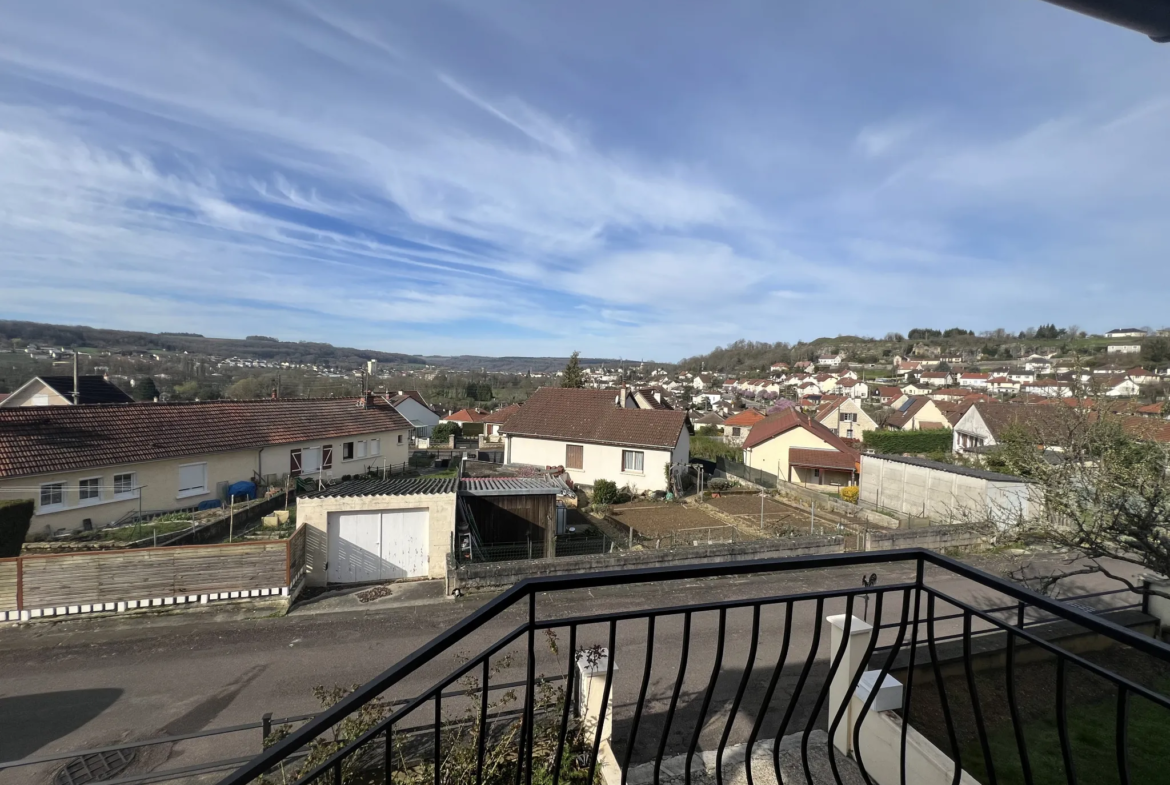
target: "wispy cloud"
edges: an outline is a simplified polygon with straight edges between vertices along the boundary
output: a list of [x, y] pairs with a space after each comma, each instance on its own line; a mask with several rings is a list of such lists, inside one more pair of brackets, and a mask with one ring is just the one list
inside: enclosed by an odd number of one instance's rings
[[[775, 26], [738, 11], [713, 16], [695, 8], [659, 12], [599, 4], [571, 11], [502, 2], [487, 16], [474, 3], [450, 2], [393, 8], [346, 2], [147, 4], [112, 9], [47, 1], [10, 8], [0, 39], [0, 311], [27, 319], [221, 334], [271, 333], [411, 352], [541, 354], [570, 352], [670, 359], [742, 337], [776, 340], [839, 332], [878, 333], [941, 320], [978, 328], [1056, 320], [1099, 327], [1145, 308], [1154, 316], [1170, 280], [1163, 256], [1170, 238], [1163, 214], [1170, 188], [1158, 164], [1170, 131], [1170, 92], [1159, 81], [1132, 79], [1165, 53], [1098, 23], [1074, 21], [1019, 48], [1015, 30], [1051, 26], [1048, 11], [968, 4], [951, 23], [933, 15], [926, 0], [905, 0], [896, 39], [884, 44], [860, 33], [878, 23], [876, 8], [846, 20], [827, 8]], [[977, 50], [964, 30], [990, 12], [1002, 16]], [[843, 54], [820, 43], [831, 30], [858, 42]], [[1083, 45], [1093, 47], [1095, 69], [1069, 68]], [[810, 93], [798, 69], [816, 69], [819, 90]], [[704, 69], [690, 68], [697, 47], [705, 51]], [[1146, 282], [1134, 291], [1119, 268]], [[1033, 57], [1036, 46], [1050, 46], [1047, 63]]]

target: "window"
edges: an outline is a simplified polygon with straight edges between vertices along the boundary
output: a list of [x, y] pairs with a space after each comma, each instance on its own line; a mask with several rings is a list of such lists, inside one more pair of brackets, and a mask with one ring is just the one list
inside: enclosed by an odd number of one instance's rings
[[201, 495], [207, 493], [207, 463], [202, 463], [182, 465], [179, 468], [179, 480], [178, 497]]
[[380, 455], [380, 439], [374, 438], [369, 441], [369, 456], [376, 456]]
[[366, 457], [366, 452], [367, 444], [363, 439], [362, 441], [356, 441], [356, 457], [360, 459]]
[[583, 470], [583, 445], [566, 445], [566, 449], [565, 468]]
[[40, 505], [42, 509], [54, 507], [61, 507], [64, 503], [64, 483], [52, 483], [40, 486]]
[[101, 478], [95, 478], [81, 479], [79, 482], [79, 500], [84, 503], [99, 500], [101, 495]]
[[622, 472], [631, 472], [642, 473], [644, 464], [644, 453], [639, 451], [622, 450]]
[[302, 452], [300, 448], [295, 448], [290, 451], [290, 469], [289, 473], [291, 477], [296, 477], [302, 475]]
[[840, 412], [840, 420], [843, 422], [857, 422], [857, 414], [854, 412]]
[[133, 496], [135, 491], [134, 486], [134, 473], [115, 474], [113, 480], [115, 498]]
[[347, 442], [342, 444], [342, 460], [352, 460], [354, 457], [354, 442]]
[[320, 447], [313, 448], [301, 448], [301, 467], [304, 474], [316, 474], [321, 468], [321, 464], [322, 452]]
[[739, 437], [741, 434], [741, 428], [739, 427], [733, 427], [732, 430], [732, 437]]
[[398, 444], [402, 444], [404, 439], [403, 435], [398, 433], [397, 438], [397, 442]]

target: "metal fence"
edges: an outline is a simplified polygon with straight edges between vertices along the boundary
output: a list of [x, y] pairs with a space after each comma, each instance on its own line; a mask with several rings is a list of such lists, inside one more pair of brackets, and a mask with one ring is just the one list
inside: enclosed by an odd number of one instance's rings
[[[1153, 781], [1164, 771], [1164, 744], [1130, 741], [1131, 709], [1145, 728], [1170, 724], [1170, 696], [1096, 657], [1062, 645], [1070, 634], [1090, 637], [1097, 652], [1106, 647], [1148, 666], [1144, 673], [1170, 670], [1170, 646], [1070, 603], [1060, 602], [930, 551], [907, 550], [870, 554], [843, 554], [525, 579], [221, 780], [221, 785], [246, 785], [290, 762], [313, 740], [333, 738], [336, 726], [421, 669], [462, 649], [491, 621], [509, 625], [522, 609], [526, 620], [451, 669], [426, 691], [332, 749], [316, 766], [281, 770], [289, 782], [453, 781], [482, 783], [593, 782], [598, 772], [607, 783], [623, 782], [637, 768], [639, 782], [658, 781], [663, 770], [690, 772], [696, 765], [717, 783], [755, 775], [785, 782], [823, 782], [862, 781], [878, 783], [961, 781], [969, 769], [985, 782], [1034, 781], [1029, 761], [1044, 761], [1046, 781], [1077, 782], [1077, 767], [1124, 782]], [[805, 571], [849, 576], [879, 570], [895, 578], [885, 585], [857, 585], [791, 594], [695, 600], [695, 580]], [[573, 616], [572, 592], [660, 582], [679, 581], [688, 593], [662, 606]], [[526, 672], [518, 717], [503, 736], [486, 721], [493, 660], [507, 650]], [[399, 733], [415, 711], [434, 717], [434, 732], [423, 757], [400, 755]], [[1088, 676], [1105, 686], [1108, 712], [1083, 704], [1076, 687]], [[441, 722], [444, 711], [465, 701], [479, 718], [460, 730]], [[538, 662], [535, 641], [551, 630], [569, 643]], [[547, 704], [544, 687], [550, 673], [566, 677], [565, 699]], [[1054, 679], [1051, 689], [1020, 689], [1041, 668]], [[1015, 619], [1004, 620], [990, 607], [996, 599], [1016, 604]], [[471, 674], [479, 685], [453, 699], [447, 689]], [[617, 659], [631, 677], [614, 680]], [[1028, 615], [1046, 618], [1045, 625], [1026, 625]], [[955, 596], [960, 585], [968, 585], [970, 601]], [[1079, 724], [1073, 734], [1069, 718], [1075, 709]]]
[[[546, 543], [542, 540], [528, 540], [523, 542], [478, 544], [470, 549], [464, 548], [455, 549], [455, 560], [457, 564], [466, 563], [500, 562], [523, 560], [541, 559], [546, 557]], [[575, 556], [607, 553], [615, 547], [612, 539], [602, 534], [595, 536], [556, 537], [552, 556], [557, 557]]]

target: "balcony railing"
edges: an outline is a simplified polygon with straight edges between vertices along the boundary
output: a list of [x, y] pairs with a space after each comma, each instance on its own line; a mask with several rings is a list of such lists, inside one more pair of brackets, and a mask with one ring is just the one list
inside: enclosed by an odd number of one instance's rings
[[[1151, 617], [1107, 592], [1085, 596], [1099, 608], [1052, 599], [934, 552], [907, 550], [624, 571], [525, 580], [490, 601], [426, 645], [285, 736], [221, 781], [225, 785], [254, 782], [407, 783], [414, 785], [578, 785], [602, 780], [608, 785], [713, 782], [719, 785], [779, 783], [1014, 783], [1159, 781], [1170, 758], [1170, 647], [1142, 631], [1159, 632]], [[573, 616], [579, 597], [613, 597], [613, 611]], [[773, 595], [758, 591], [780, 581], [809, 589]], [[860, 571], [867, 576], [862, 585], [821, 589], [825, 583], [853, 583]], [[868, 576], [880, 570], [886, 583], [877, 586]], [[628, 608], [642, 597], [650, 607]], [[393, 700], [402, 689], [413, 698]]]

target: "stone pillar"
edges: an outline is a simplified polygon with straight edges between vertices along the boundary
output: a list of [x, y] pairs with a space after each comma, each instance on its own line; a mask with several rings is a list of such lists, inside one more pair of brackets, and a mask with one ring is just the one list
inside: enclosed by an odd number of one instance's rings
[[[581, 650], [576, 653], [577, 680], [576, 691], [576, 714], [583, 719], [585, 741], [587, 745], [592, 745], [598, 725], [603, 715], [601, 703], [604, 691], [609, 655], [608, 649], [602, 648], [598, 650]], [[602, 731], [601, 741], [608, 744], [612, 733], [613, 711], [613, 692], [612, 685], [604, 711], [605, 721]], [[614, 673], [617, 669], [615, 664]]]
[[[865, 665], [863, 658], [871, 636], [874, 632], [872, 625], [854, 616], [851, 621], [845, 651], [830, 686], [828, 710], [829, 723], [833, 721], [843, 702], [847, 700], [847, 691], [857, 671]], [[837, 728], [832, 741], [837, 749], [848, 755], [852, 750], [852, 728], [859, 717], [854, 715], [860, 711], [861, 705], [850, 700], [850, 705]], [[840, 649], [844, 637], [846, 616], [839, 614], [826, 617], [824, 621], [830, 642], [829, 658], [831, 663]]]

